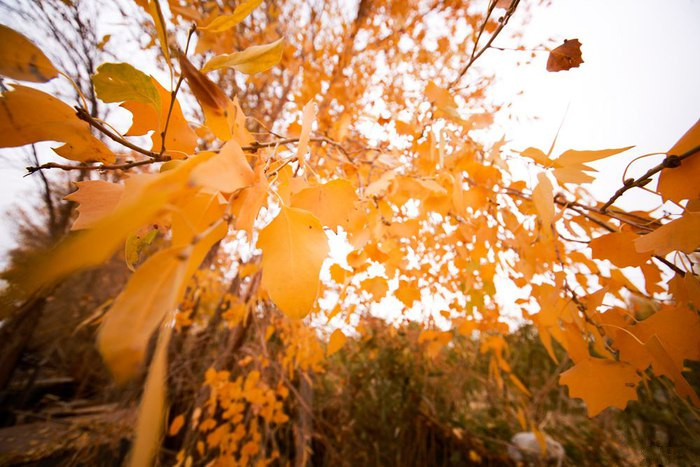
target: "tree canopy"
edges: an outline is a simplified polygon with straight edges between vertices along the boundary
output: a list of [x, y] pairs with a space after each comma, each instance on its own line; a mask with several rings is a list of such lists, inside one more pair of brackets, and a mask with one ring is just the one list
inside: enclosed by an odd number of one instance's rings
[[[474, 340], [496, 388], [509, 388], [508, 408], [524, 430], [538, 430], [527, 408], [538, 388], [525, 385], [509, 362], [512, 350], [506, 338], [515, 325], [498, 305], [505, 302], [522, 313], [522, 323], [532, 323], [552, 362], [569, 361], [558, 378], [571, 397], [583, 399], [591, 418], [609, 407], [624, 409], [653, 378], [665, 377], [689, 406], [700, 407], [700, 399], [684, 375], [687, 360], [700, 360], [700, 287], [698, 263], [700, 233], [700, 124], [679, 130], [679, 141], [671, 148], [660, 148], [659, 164], [637, 178], [627, 178], [609, 200], [595, 200], [585, 189], [597, 172], [589, 164], [634, 148], [571, 149], [556, 154], [546, 148], [527, 148], [511, 156], [532, 161], [528, 174], [512, 169], [500, 142], [484, 137], [499, 107], [489, 101], [489, 72], [474, 65], [523, 7], [518, 0], [478, 2], [456, 0], [327, 2], [265, 1], [214, 2], [137, 0], [132, 7], [142, 49], [115, 52], [116, 60], [97, 64], [88, 76], [72, 76], [41, 51], [41, 37], [29, 39], [7, 26], [0, 26], [0, 147], [17, 147], [45, 141], [57, 142], [52, 151], [65, 160], [29, 167], [31, 173], [61, 170], [82, 175], [67, 200], [78, 205], [70, 234], [7, 271], [2, 317], [7, 319], [36, 297], [47, 297], [64, 279], [122, 254], [133, 274], [114, 300], [99, 308], [93, 320], [97, 349], [115, 381], [124, 385], [146, 372], [131, 459], [133, 466], [151, 463], [165, 435], [191, 430], [196, 441], [177, 455], [180, 462], [204, 456], [205, 449], [243, 464], [275, 458], [275, 448], [260, 441], [265, 432], [292, 422], [285, 409], [290, 379], [312, 380], [349, 340], [372, 334], [373, 313], [400, 324], [417, 323], [419, 348], [432, 359], [464, 339]], [[178, 347], [172, 341], [213, 328], [225, 330], [227, 340], [189, 348], [193, 359], [221, 352], [229, 357], [205, 369], [193, 382], [209, 391], [179, 413], [166, 409], [177, 402], [167, 380]], [[584, 65], [579, 40], [568, 38], [550, 52], [545, 74]], [[621, 210], [615, 201], [636, 188], [654, 191], [671, 209]], [[127, 130], [94, 109], [118, 108], [132, 119]], [[62, 98], [51, 84], [63, 80], [79, 90], [77, 100]], [[139, 71], [142, 63], [156, 59], [166, 80]], [[256, 355], [236, 353], [251, 335], [259, 340]]]

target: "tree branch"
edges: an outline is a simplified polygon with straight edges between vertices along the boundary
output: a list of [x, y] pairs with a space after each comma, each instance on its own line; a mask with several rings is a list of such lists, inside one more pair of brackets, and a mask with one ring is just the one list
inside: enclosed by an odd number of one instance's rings
[[661, 163], [650, 169], [647, 172], [637, 179], [630, 179], [626, 180], [623, 186], [615, 192], [615, 194], [599, 209], [604, 214], [608, 208], [627, 191], [635, 187], [642, 187], [650, 182], [652, 176], [666, 168], [676, 168], [680, 166], [683, 160], [699, 152], [700, 152], [700, 146], [696, 146], [688, 151], [681, 155], [668, 155]]

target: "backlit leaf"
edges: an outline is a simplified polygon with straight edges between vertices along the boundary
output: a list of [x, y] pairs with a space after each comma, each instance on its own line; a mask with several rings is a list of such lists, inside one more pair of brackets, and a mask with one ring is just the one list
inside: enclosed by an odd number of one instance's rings
[[221, 191], [226, 193], [230, 193], [242, 188], [249, 186], [254, 182], [254, 174], [240, 146], [235, 140], [231, 140], [222, 147], [218, 154], [195, 169], [192, 173], [192, 179], [194, 183]]
[[202, 72], [207, 72], [226, 67], [235, 69], [246, 74], [252, 74], [265, 71], [274, 66], [281, 60], [284, 45], [282, 37], [276, 41], [268, 44], [262, 45], [252, 46], [242, 51], [229, 54], [218, 55], [207, 62], [202, 69]]
[[618, 267], [627, 267], [640, 266], [650, 259], [651, 254], [645, 253], [640, 253], [635, 249], [634, 242], [640, 236], [628, 231], [626, 232], [616, 232], [603, 235], [592, 240], [589, 244], [592, 251], [592, 256], [597, 259], [606, 259]]
[[638, 238], [634, 241], [637, 252], [653, 252], [654, 254], [663, 256], [672, 251], [676, 250], [690, 253], [700, 245], [700, 213], [686, 212], [683, 216], [658, 228], [655, 230]]
[[358, 198], [352, 185], [347, 179], [335, 179], [324, 184], [304, 189], [292, 195], [292, 206], [307, 210], [313, 213], [321, 222], [325, 226], [335, 229], [339, 226], [347, 227], [350, 220], [350, 215]]
[[150, 77], [127, 63], [104, 63], [97, 68], [97, 72], [92, 78], [93, 83], [97, 97], [104, 102], [109, 103], [117, 102], [134, 101], [150, 105], [159, 113], [161, 109], [161, 98], [155, 85]]
[[284, 313], [293, 318], [300, 319], [307, 315], [311, 310], [318, 294], [319, 284], [319, 276], [322, 264], [329, 251], [327, 239], [322, 227], [317, 218], [307, 211], [283, 206], [275, 219], [259, 233], [258, 246], [263, 251], [262, 268], [262, 284], [274, 302]]
[[331, 356], [342, 348], [346, 342], [347, 338], [343, 332], [339, 329], [337, 329], [331, 334], [327, 350], [326, 355]]
[[[662, 171], [659, 177], [658, 187], [658, 191], [664, 198], [679, 202], [684, 199], [694, 200], [700, 197], [700, 183], [696, 183], [700, 178], [700, 154], [695, 154], [682, 161], [680, 166], [675, 168], [667, 168]], [[670, 155], [680, 156], [694, 148], [700, 146], [700, 120], [698, 120], [667, 153]]]
[[245, 19], [250, 13], [262, 3], [262, 0], [247, 0], [237, 5], [233, 13], [229, 15], [223, 15], [216, 18], [205, 27], [201, 29], [212, 32], [223, 32], [235, 26]]

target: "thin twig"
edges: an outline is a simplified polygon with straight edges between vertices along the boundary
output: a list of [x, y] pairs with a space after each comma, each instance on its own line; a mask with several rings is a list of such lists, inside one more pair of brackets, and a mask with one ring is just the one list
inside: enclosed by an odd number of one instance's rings
[[697, 146], [680, 155], [669, 155], [659, 164], [648, 170], [647, 172], [637, 179], [628, 179], [621, 188], [617, 190], [613, 196], [600, 208], [601, 212], [605, 213], [608, 208], [627, 191], [635, 187], [642, 187], [650, 182], [652, 176], [666, 168], [676, 168], [680, 166], [683, 160], [699, 152], [700, 152], [700, 146]]
[[453, 88], [461, 79], [466, 73], [473, 63], [489, 48], [490, 48], [492, 43], [504, 28], [515, 11], [519, 3], [519, 0], [513, 0], [510, 6], [504, 15], [499, 25], [490, 37], [487, 43], [477, 53], [477, 46], [486, 24], [495, 6], [496, 2], [493, 2], [488, 11], [486, 18], [482, 24], [480, 31], [475, 42], [473, 51], [470, 59], [462, 69], [457, 77], [449, 84], [448, 89]]
[[157, 160], [162, 160], [161, 155], [155, 152], [147, 150], [128, 141], [121, 136], [116, 134], [107, 128], [88, 113], [87, 110], [80, 107], [75, 107], [78, 118], [87, 122], [93, 127], [114, 141], [132, 150]]
[[67, 171], [70, 170], [82, 171], [103, 170], [126, 170], [134, 167], [146, 165], [168, 160], [167, 158], [159, 160], [153, 159], [148, 159], [120, 164], [106, 165], [108, 164], [94, 165], [74, 165], [54, 163], [46, 163], [42, 165], [26, 167], [29, 175], [45, 169], [59, 169]]

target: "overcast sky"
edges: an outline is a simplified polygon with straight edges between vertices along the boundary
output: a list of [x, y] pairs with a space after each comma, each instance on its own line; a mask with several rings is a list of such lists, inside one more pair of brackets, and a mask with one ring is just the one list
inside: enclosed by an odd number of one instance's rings
[[[575, 38], [581, 40], [584, 62], [579, 69], [551, 74], [545, 70], [547, 53], [540, 53], [530, 65], [516, 66], [517, 60], [526, 58], [522, 52], [489, 50], [480, 60], [480, 66], [494, 69], [499, 77], [495, 98], [512, 104], [508, 112], [515, 118], [500, 120], [510, 148], [523, 149], [531, 145], [547, 151], [560, 124], [564, 119], [555, 154], [567, 149], [596, 149], [636, 145], [629, 153], [602, 161], [596, 166], [605, 167], [592, 187], [597, 196], [605, 199], [617, 189], [624, 166], [634, 157], [645, 153], [667, 150], [700, 117], [700, 27], [700, 0], [554, 0], [550, 6], [533, 9], [533, 18], [525, 30], [525, 41], [533, 45], [553, 39], [556, 43]], [[24, 178], [23, 164], [14, 159], [13, 150], [0, 150], [0, 212], [12, 214], [10, 207], [38, 190], [37, 176]], [[659, 204], [655, 197], [628, 193], [619, 205], [628, 208]], [[0, 258], [13, 243], [9, 218], [2, 222], [0, 234]], [[651, 158], [634, 165], [632, 175], [641, 173], [659, 160]], [[498, 37], [494, 45], [509, 47], [508, 39]]]

